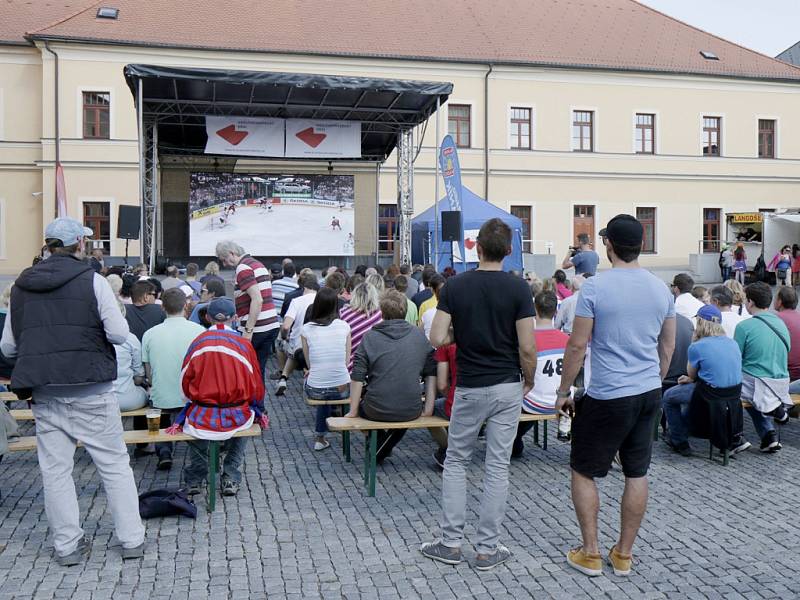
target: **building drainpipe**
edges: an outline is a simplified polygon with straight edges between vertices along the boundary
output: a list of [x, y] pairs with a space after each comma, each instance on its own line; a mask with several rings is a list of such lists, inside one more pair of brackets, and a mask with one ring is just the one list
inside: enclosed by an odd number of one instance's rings
[[[56, 169], [60, 162], [60, 131], [59, 108], [59, 57], [57, 53], [50, 48], [46, 40], [43, 47], [54, 56], [54, 100], [55, 122], [55, 159]], [[58, 215], [58, 205], [57, 192], [54, 196], [54, 215]]]
[[490, 63], [484, 79], [484, 133], [485, 137], [484, 144], [484, 200], [489, 201], [489, 109], [488, 105], [489, 99], [489, 77], [493, 70], [493, 65]]

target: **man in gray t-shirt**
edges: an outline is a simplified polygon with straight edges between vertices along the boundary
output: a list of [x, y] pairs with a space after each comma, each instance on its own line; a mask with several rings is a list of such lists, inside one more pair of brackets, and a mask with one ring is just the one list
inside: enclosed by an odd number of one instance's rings
[[588, 235], [584, 233], [577, 235], [579, 245], [577, 249], [570, 248], [568, 253], [562, 262], [562, 269], [574, 268], [576, 275], [581, 274], [589, 276], [595, 275], [599, 261], [599, 255], [593, 249]]
[[[582, 287], [557, 393], [556, 409], [560, 411], [575, 409], [570, 462], [572, 473], [572, 496], [583, 539], [582, 546], [568, 552], [567, 563], [588, 576], [602, 575], [602, 559], [599, 548], [597, 526], [599, 498], [595, 477], [605, 477], [617, 452], [626, 478], [620, 536], [607, 557], [617, 576], [631, 573], [631, 550], [647, 505], [648, 487], [646, 476], [651, 457], [653, 425], [661, 409], [661, 383], [669, 366], [675, 343], [675, 309], [670, 292], [660, 280], [637, 264], [643, 238], [643, 226], [632, 215], [617, 215], [601, 232], [612, 269], [589, 279]], [[571, 389], [583, 363], [587, 345], [591, 338], [590, 379], [586, 394], [576, 404], [571, 395]]]

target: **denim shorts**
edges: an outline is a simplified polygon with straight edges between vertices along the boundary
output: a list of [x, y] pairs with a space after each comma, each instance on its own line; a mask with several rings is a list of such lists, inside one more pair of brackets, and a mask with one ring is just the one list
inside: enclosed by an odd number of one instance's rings
[[346, 384], [334, 387], [318, 388], [304, 384], [304, 390], [306, 397], [310, 399], [323, 401], [342, 400], [350, 397], [350, 386]]

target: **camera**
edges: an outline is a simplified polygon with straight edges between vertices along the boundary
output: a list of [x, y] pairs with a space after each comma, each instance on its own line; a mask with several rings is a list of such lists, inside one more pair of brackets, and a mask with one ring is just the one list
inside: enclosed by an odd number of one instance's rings
[[574, 246], [569, 246], [570, 253], [570, 257], [574, 257], [579, 251], [580, 253], [580, 247]]

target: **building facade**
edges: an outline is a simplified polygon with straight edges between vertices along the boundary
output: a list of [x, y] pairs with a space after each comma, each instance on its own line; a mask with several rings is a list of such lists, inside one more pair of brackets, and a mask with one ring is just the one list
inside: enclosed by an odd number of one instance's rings
[[[587, 232], [593, 239], [611, 216], [623, 212], [639, 216], [646, 228], [645, 266], [687, 265], [690, 253], [718, 252], [718, 241], [727, 238], [727, 214], [800, 206], [800, 113], [800, 69], [757, 54], [751, 64], [711, 65], [712, 71], [660, 67], [648, 69], [623, 61], [615, 66], [515, 63], [476, 56], [463, 58], [411, 56], [371, 56], [357, 49], [348, 53], [224, 48], [183, 42], [107, 28], [135, 18], [147, 25], [147, 15], [137, 14], [153, 2], [119, 2], [118, 24], [97, 16], [95, 5], [87, 12], [65, 14], [54, 26], [52, 17], [31, 15], [32, 21], [8, 25], [0, 51], [0, 273], [13, 274], [26, 267], [42, 245], [42, 228], [55, 214], [55, 159], [63, 165], [69, 212], [95, 230], [97, 242], [117, 257], [124, 253], [124, 241], [116, 238], [118, 206], [139, 203], [139, 155], [136, 110], [122, 70], [128, 64], [327, 74], [453, 82], [454, 92], [435, 118], [416, 132], [421, 148], [415, 163], [414, 196], [416, 214], [433, 205], [436, 188], [436, 143], [449, 131], [458, 143], [464, 185], [524, 220], [526, 251], [563, 256], [579, 232]], [[336, 172], [355, 175], [355, 255], [392, 254], [397, 230], [396, 158], [390, 157], [379, 169], [367, 164], [336, 163]], [[175, 257], [185, 231], [171, 228], [172, 216], [186, 213], [190, 171], [214, 168], [242, 171], [328, 173], [327, 161], [316, 164], [248, 159], [230, 161], [174, 156], [161, 149], [161, 254]], [[637, 5], [656, 25], [690, 31], [692, 60], [722, 63], [742, 49]], [[713, 47], [722, 61], [700, 54]], [[130, 243], [131, 256], [139, 255], [138, 243]]]

